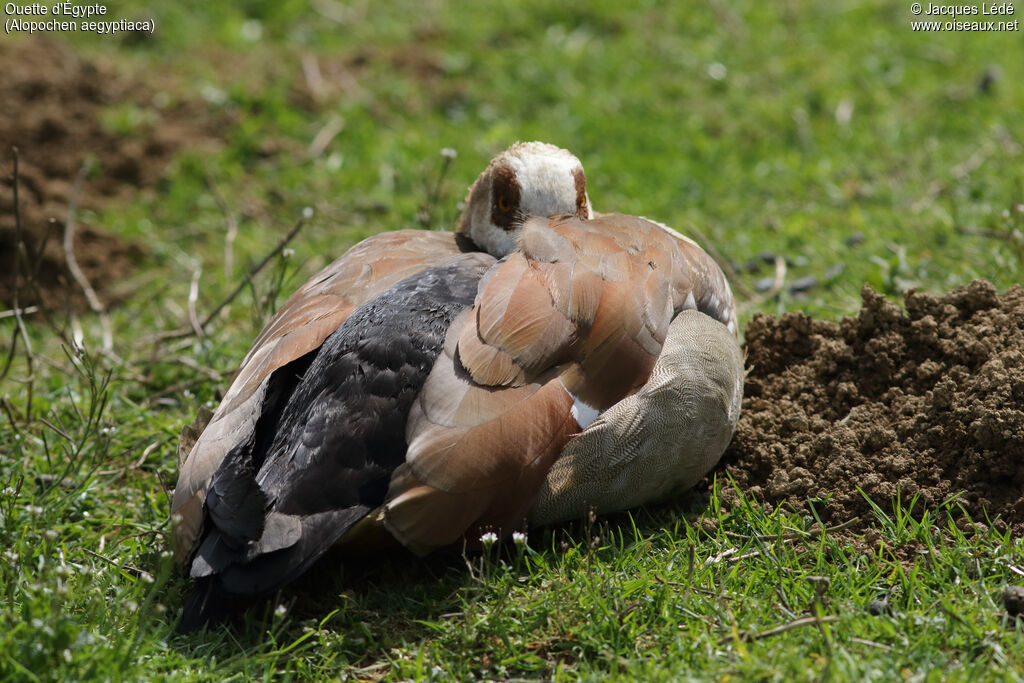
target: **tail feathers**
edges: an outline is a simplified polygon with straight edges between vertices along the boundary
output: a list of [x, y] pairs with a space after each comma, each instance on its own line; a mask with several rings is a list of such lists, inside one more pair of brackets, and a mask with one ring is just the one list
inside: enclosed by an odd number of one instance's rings
[[180, 634], [194, 633], [221, 623], [239, 612], [244, 606], [240, 600], [224, 591], [215, 576], [198, 580], [195, 584], [194, 590], [185, 603], [182, 614], [175, 629]]
[[[297, 578], [322, 556], [357, 522], [370, 511], [364, 505], [342, 510], [312, 515], [302, 519], [272, 513], [267, 525], [267, 538], [253, 544], [249, 551], [234, 549], [217, 530], [212, 531], [204, 541], [192, 562], [190, 574], [196, 581], [196, 588], [186, 604], [179, 628], [182, 632], [197, 630], [221, 620], [246, 604], [247, 599], [267, 595]], [[298, 528], [293, 529], [288, 519], [294, 520]], [[287, 519], [272, 521], [275, 516]]]
[[223, 534], [225, 542], [236, 548], [244, 547], [247, 543], [258, 540], [263, 533], [266, 497], [256, 481], [250, 464], [247, 460], [248, 453], [244, 449], [236, 448], [227, 457], [215, 474], [206, 499], [206, 508], [213, 525]]
[[211, 531], [197, 551], [192, 563], [190, 572], [191, 578], [201, 578], [222, 572], [233, 564], [250, 562], [258, 557], [294, 546], [303, 536], [303, 523], [298, 517], [272, 512], [267, 515], [263, 528], [262, 534], [257, 541], [251, 541], [241, 547], [236, 547], [229, 537], [218, 528]]
[[247, 561], [232, 563], [219, 573], [220, 580], [225, 588], [233, 593], [248, 595], [266, 594], [296, 579], [329, 550], [351, 527], [370, 511], [367, 506], [354, 506], [346, 509], [315, 514], [302, 519], [300, 536], [297, 541], [282, 549], [257, 555]]

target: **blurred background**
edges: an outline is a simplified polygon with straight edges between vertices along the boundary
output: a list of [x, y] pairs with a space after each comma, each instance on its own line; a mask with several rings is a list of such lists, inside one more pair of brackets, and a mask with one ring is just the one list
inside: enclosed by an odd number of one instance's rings
[[[10, 34], [1, 43], [3, 175], [10, 175], [10, 144], [20, 148], [26, 228], [39, 233], [51, 215], [63, 223], [78, 173], [88, 163], [78, 202], [80, 260], [104, 297], [133, 311], [120, 325], [128, 336], [140, 315], [157, 328], [181, 323], [174, 301], [137, 311], [130, 301], [140, 296], [183, 300], [194, 271], [201, 269], [198, 309], [211, 308], [288, 229], [306, 205], [315, 209], [278, 284], [286, 291], [355, 242], [377, 231], [411, 227], [452, 228], [467, 187], [493, 154], [517, 140], [541, 139], [571, 149], [584, 163], [595, 208], [644, 215], [667, 223], [707, 245], [729, 267], [744, 314], [800, 309], [831, 319], [856, 310], [863, 282], [893, 297], [911, 286], [939, 291], [981, 276], [1003, 289], [1016, 280], [1024, 247], [1021, 149], [1024, 113], [1024, 34], [1017, 32], [914, 32], [910, 5], [890, 2], [761, 2], [637, 3], [627, 11], [615, 1], [550, 3], [314, 2], [120, 3], [100, 19], [153, 19], [155, 32]], [[11, 216], [4, 211], [5, 259], [10, 259]], [[60, 278], [60, 255], [55, 251], [52, 278]], [[449, 166], [442, 148], [458, 152]]]

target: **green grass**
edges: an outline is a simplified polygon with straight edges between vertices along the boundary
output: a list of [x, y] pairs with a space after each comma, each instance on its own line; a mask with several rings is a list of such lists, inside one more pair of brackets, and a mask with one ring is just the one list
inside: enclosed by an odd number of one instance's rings
[[[840, 679], [995, 680], [1024, 678], [1022, 625], [1003, 622], [1001, 587], [1023, 581], [1024, 543], [989, 527], [966, 536], [939, 510], [895, 510], [881, 500], [876, 531], [852, 545], [834, 534], [808, 535], [813, 519], [743, 503], [724, 510], [714, 496], [550, 531], [532, 531], [526, 549], [511, 544], [485, 558], [382, 559], [326, 569], [280, 598], [288, 614], [186, 639], [170, 630], [187, 587], [168, 565], [168, 493], [177, 475], [176, 434], [202, 405], [215, 404], [239, 359], [280, 298], [353, 243], [382, 229], [451, 226], [466, 187], [493, 154], [517, 139], [544, 139], [570, 148], [584, 161], [595, 207], [645, 215], [705, 237], [741, 271], [734, 283], [746, 321], [755, 311], [801, 310], [831, 319], [856, 310], [864, 281], [894, 297], [910, 285], [938, 291], [983, 276], [1003, 289], [1018, 280], [1024, 256], [1024, 45], [1020, 33], [913, 33], [907, 4], [836, 2], [647, 3], [629, 11], [611, 0], [561, 3], [341, 3], [320, 0], [313, 11], [300, 2], [172, 3], [153, 10], [133, 2], [107, 6], [113, 18], [155, 14], [159, 28], [152, 38], [65, 37], [84, 55], [115, 60], [173, 101], [199, 99], [223, 124], [221, 150], [179, 154], [160, 186], [80, 217], [147, 247], [146, 262], [124, 287], [133, 294], [111, 314], [120, 364], [98, 354], [99, 322], [82, 318], [87, 351], [66, 356], [54, 326], [35, 316], [26, 319], [35, 359], [30, 368], [22, 344], [0, 389], [4, 417], [0, 435], [0, 680], [439, 678]], [[199, 313], [212, 310], [292, 225], [306, 205], [316, 212], [297, 240], [209, 327], [209, 336], [155, 346], [144, 337], [183, 325], [190, 280], [200, 270]], [[819, 283], [806, 294], [757, 299], [751, 290], [774, 269], [746, 270], [764, 251], [787, 258], [786, 282], [813, 275]], [[152, 117], [144, 106], [112, 102], [103, 124], [120, 135], [143, 137]], [[239, 223], [231, 271], [224, 268], [225, 215], [210, 184]], [[326, 84], [318, 99], [309, 94], [301, 65], [303, 55], [316, 56]], [[760, 634], [809, 615], [818, 622], [747, 642], [742, 634]], [[433, 198], [444, 146], [459, 153]], [[321, 130], [342, 126], [317, 157], [308, 150]], [[871, 616], [868, 604], [890, 594], [889, 613]], [[4, 352], [16, 330], [10, 318], [0, 320]], [[980, 86], [988, 71], [999, 74], [987, 91]]]

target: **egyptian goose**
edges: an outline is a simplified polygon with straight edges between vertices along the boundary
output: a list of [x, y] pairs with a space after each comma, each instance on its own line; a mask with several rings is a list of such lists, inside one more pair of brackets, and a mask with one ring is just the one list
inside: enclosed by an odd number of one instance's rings
[[[296, 578], [331, 547], [392, 540], [419, 554], [479, 537], [484, 531], [511, 532], [529, 519], [541, 523], [571, 516], [592, 505], [604, 510], [653, 499], [694, 478], [691, 471], [658, 463], [696, 460], [714, 465], [734, 429], [743, 374], [732, 297], [721, 270], [697, 245], [660, 224], [623, 214], [592, 217], [580, 163], [565, 151], [532, 142], [511, 148], [493, 162], [472, 187], [456, 237], [421, 232], [391, 233], [361, 243], [300, 289], [261, 334], [245, 359], [214, 418], [185, 458], [172, 506], [178, 558], [201, 584], [181, 623], [197, 627], [215, 613], [210, 597], [266, 593]], [[691, 420], [692, 444], [665, 435], [675, 419]], [[609, 475], [593, 474], [593, 463], [607, 463]]]
[[182, 566], [189, 562], [207, 523], [203, 508], [211, 479], [230, 449], [251, 438], [263, 408], [272, 373], [318, 350], [326, 338], [344, 322], [356, 308], [407, 277], [449, 256], [465, 252], [485, 251], [500, 257], [514, 248], [516, 231], [512, 228], [517, 216], [573, 213], [583, 218], [592, 215], [586, 192], [586, 181], [581, 162], [568, 151], [540, 142], [518, 143], [495, 157], [471, 187], [456, 233], [415, 230], [404, 230], [381, 233], [359, 243], [299, 287], [257, 337], [236, 372], [220, 404], [196, 441], [179, 450], [180, 472], [171, 507], [174, 525], [175, 561]]

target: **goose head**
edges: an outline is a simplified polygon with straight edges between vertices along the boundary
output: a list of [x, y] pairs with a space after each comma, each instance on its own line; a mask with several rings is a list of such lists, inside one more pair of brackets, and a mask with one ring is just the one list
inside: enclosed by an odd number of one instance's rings
[[457, 231], [460, 236], [468, 239], [479, 249], [501, 259], [517, 248], [524, 219], [529, 216], [551, 216], [574, 215], [582, 219], [593, 218], [593, 213], [586, 190], [586, 178], [581, 162], [567, 150], [542, 142], [516, 143], [497, 156], [471, 186]]

